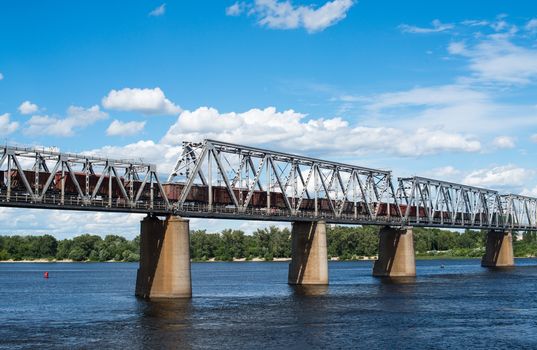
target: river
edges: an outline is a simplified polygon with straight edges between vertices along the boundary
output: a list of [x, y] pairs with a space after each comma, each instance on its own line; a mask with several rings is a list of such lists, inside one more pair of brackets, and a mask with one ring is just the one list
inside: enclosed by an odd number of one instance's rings
[[[537, 349], [537, 259], [517, 259], [517, 268], [492, 271], [480, 267], [479, 260], [421, 260], [417, 262], [417, 278], [395, 281], [371, 278], [372, 262], [329, 262], [330, 287], [294, 288], [286, 284], [288, 262], [192, 263], [193, 298], [188, 300], [148, 302], [134, 297], [137, 263], [0, 263], [0, 349], [90, 349], [94, 348], [119, 349], [327, 349], [476, 349]], [[49, 279], [43, 279], [43, 271], [49, 271]]]

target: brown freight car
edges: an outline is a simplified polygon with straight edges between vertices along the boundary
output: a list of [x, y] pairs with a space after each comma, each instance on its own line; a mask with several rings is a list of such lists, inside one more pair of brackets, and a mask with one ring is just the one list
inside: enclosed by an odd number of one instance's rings
[[[65, 193], [68, 194], [77, 195], [78, 193], [75, 183], [69, 173], [65, 172]], [[109, 196], [109, 176], [105, 176], [97, 193], [98, 196], [107, 197]], [[82, 172], [75, 172], [74, 176], [84, 194], [86, 190], [86, 174]], [[90, 174], [88, 177], [89, 193], [92, 194], [98, 183], [100, 175]], [[117, 198], [122, 197], [121, 191], [116, 179], [112, 178], [112, 197]], [[62, 176], [61, 172], [57, 172], [55, 176], [55, 186], [56, 190], [61, 191], [62, 183]], [[120, 181], [124, 181], [121, 176]]]
[[[12, 190], [17, 191], [26, 192], [27, 190], [24, 184], [21, 174], [18, 170], [11, 170], [11, 186]], [[23, 172], [31, 188], [35, 190], [36, 175], [35, 171], [27, 171], [23, 171]], [[45, 172], [38, 172], [38, 189], [42, 190], [47, 181], [50, 174]], [[2, 175], [2, 180], [4, 177]]]

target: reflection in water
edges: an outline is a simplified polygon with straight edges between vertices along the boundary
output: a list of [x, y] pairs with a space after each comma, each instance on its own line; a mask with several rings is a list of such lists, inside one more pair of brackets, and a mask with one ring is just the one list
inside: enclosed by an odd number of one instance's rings
[[191, 317], [193, 312], [192, 299], [157, 299], [147, 300], [139, 299], [139, 330], [141, 333], [138, 338], [140, 348], [152, 348], [159, 347], [188, 349], [192, 348], [189, 337], [188, 330], [192, 326]]
[[377, 277], [378, 280], [383, 284], [393, 285], [408, 284], [415, 284], [416, 282], [416, 277], [414, 276], [407, 276], [403, 277]]
[[293, 291], [295, 295], [302, 296], [323, 296], [328, 294], [328, 285], [291, 285], [290, 287]]

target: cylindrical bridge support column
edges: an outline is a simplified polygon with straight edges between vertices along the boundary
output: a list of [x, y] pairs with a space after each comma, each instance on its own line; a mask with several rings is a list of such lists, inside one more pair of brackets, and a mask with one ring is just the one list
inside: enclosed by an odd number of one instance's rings
[[514, 266], [514, 257], [512, 239], [512, 231], [498, 231], [490, 230], [487, 234], [485, 255], [483, 256], [481, 264], [484, 267], [509, 267]]
[[412, 228], [402, 229], [387, 227], [383, 227], [379, 233], [379, 245], [378, 258], [374, 265], [373, 272], [373, 276], [380, 277], [410, 277], [416, 275], [415, 257]]
[[137, 275], [136, 288], [136, 296], [147, 298], [188, 298], [192, 296], [191, 281], [189, 235], [189, 221], [176, 216], [168, 216], [164, 221], [152, 216], [147, 216], [141, 223], [140, 248], [140, 263]]
[[328, 264], [326, 232], [326, 224], [322, 221], [317, 222], [293, 222], [291, 235], [292, 243], [292, 260], [289, 266], [288, 283], [294, 285], [328, 285]]

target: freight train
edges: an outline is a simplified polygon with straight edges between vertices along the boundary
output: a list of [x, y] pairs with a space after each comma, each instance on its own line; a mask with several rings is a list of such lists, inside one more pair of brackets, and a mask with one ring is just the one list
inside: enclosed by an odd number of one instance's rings
[[[24, 184], [21, 174], [16, 170], [11, 170], [11, 188], [12, 192], [25, 193], [27, 190]], [[65, 172], [63, 176], [64, 188], [65, 195], [78, 195], [77, 187], [69, 173]], [[57, 172], [54, 176], [54, 178], [47, 191], [50, 193], [61, 193], [62, 187], [62, 172]], [[110, 193], [110, 176], [104, 176], [96, 195], [104, 198], [108, 198]], [[85, 193], [86, 189], [86, 174], [81, 172], [74, 172], [74, 176], [82, 192]], [[118, 198], [123, 197], [121, 189], [116, 179], [112, 177], [111, 190], [112, 198]], [[88, 179], [88, 192], [92, 194], [100, 178], [100, 175], [89, 174]], [[38, 172], [37, 185], [40, 192], [45, 186], [50, 174], [45, 172]], [[36, 171], [24, 171], [24, 174], [31, 188], [35, 190], [36, 180]], [[0, 188], [4, 190], [7, 186], [7, 172], [0, 171]], [[150, 198], [150, 184], [146, 183], [140, 197], [141, 200]], [[142, 185], [142, 181], [136, 180], [132, 182], [132, 191], [135, 196]], [[122, 177], [118, 178], [123, 185], [128, 195], [131, 190], [131, 183]]]
[[[208, 204], [208, 186], [198, 185], [192, 185], [184, 203], [199, 204]], [[226, 187], [222, 186], [212, 186], [212, 192], [213, 204], [217, 206], [233, 206], [233, 201]], [[374, 203], [371, 211], [379, 216], [399, 216], [396, 204]], [[176, 183], [163, 184], [163, 189], [166, 196], [171, 202], [179, 200], [185, 185]], [[255, 190], [248, 205], [254, 208], [267, 208], [267, 192]], [[26, 193], [27, 191], [20, 174], [17, 170], [11, 170], [11, 192]], [[286, 209], [284, 195], [280, 192], [270, 192], [270, 208], [277, 209]], [[78, 192], [75, 184], [69, 173], [64, 172], [64, 194], [70, 196], [78, 196]], [[120, 180], [128, 195], [131, 190], [135, 196], [144, 182], [137, 180], [130, 183], [120, 176]], [[62, 172], [57, 172], [48, 190], [49, 193], [60, 193], [62, 188]], [[96, 196], [105, 199], [109, 197], [109, 177], [105, 175]], [[315, 200], [304, 198], [301, 203], [299, 210], [312, 213], [315, 209]], [[427, 219], [426, 209], [422, 207], [410, 206], [409, 217], [415, 217], [418, 213], [420, 218]], [[111, 188], [112, 198], [124, 198], [117, 180], [112, 178]], [[86, 190], [86, 173], [75, 172], [74, 176], [84, 194]], [[328, 199], [318, 198], [317, 203], [317, 209], [322, 212], [330, 212], [331, 208]], [[89, 193], [92, 194], [101, 176], [90, 174], [88, 177]], [[40, 191], [44, 188], [50, 173], [40, 172], [37, 183]], [[36, 171], [23, 171], [32, 189], [35, 189]], [[342, 213], [351, 215], [355, 213], [354, 202], [347, 202], [343, 203]], [[359, 201], [356, 205], [356, 214], [361, 215], [367, 215], [368, 211], [365, 203]], [[4, 191], [7, 185], [7, 172], [0, 171], [0, 191]], [[150, 198], [150, 184], [146, 183], [139, 199], [143, 201]], [[248, 193], [247, 189], [234, 189], [235, 197], [244, 201]], [[437, 220], [450, 218], [446, 212], [435, 212], [432, 218]], [[154, 190], [154, 196], [157, 201], [163, 198], [161, 192]], [[399, 208], [404, 216], [408, 206], [400, 203]], [[460, 213], [458, 219], [470, 220], [470, 214], [465, 213], [462, 218]], [[288, 198], [290, 203], [297, 204], [299, 199]]]

